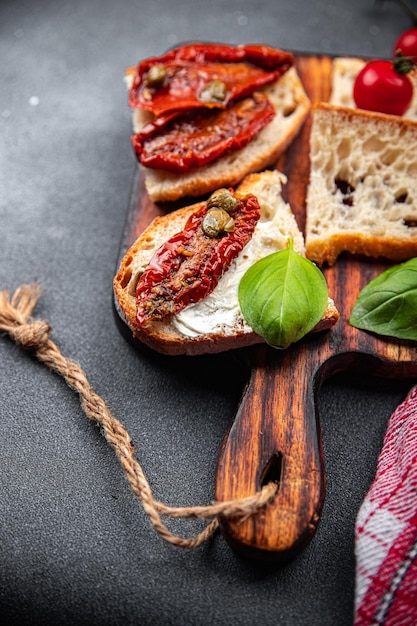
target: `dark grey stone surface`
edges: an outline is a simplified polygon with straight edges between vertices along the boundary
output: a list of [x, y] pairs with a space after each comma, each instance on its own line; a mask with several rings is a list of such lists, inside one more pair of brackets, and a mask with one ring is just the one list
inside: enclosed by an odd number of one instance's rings
[[[234, 43], [260, 42], [298, 51], [387, 56], [396, 35], [410, 23], [397, 3], [375, 4], [372, 0], [300, 1], [182, 1], [97, 0], [49, 1], [1, 0], [0, 13], [0, 288], [14, 290], [20, 283], [38, 281], [44, 290], [35, 315], [52, 323], [52, 336], [65, 355], [81, 363], [93, 386], [130, 432], [140, 461], [158, 498], [169, 504], [205, 504], [211, 502], [218, 451], [241, 394], [245, 371], [234, 354], [178, 361], [134, 349], [116, 327], [112, 305], [112, 284], [136, 165], [130, 146], [131, 119], [122, 77], [125, 67], [187, 39], [213, 40]], [[378, 384], [344, 375], [324, 385], [319, 398], [328, 486], [322, 519], [312, 543], [294, 560], [281, 568], [250, 563], [233, 552], [220, 535], [196, 551], [182, 551], [163, 542], [153, 531], [139, 502], [133, 496], [114, 454], [96, 427], [85, 417], [73, 392], [57, 377], [5, 338], [0, 339], [0, 618], [2, 624], [123, 625], [238, 625], [341, 626], [351, 624], [354, 586], [353, 528], [356, 511], [371, 481], [388, 417], [407, 392], [408, 384]], [[169, 528], [185, 535], [194, 534], [200, 523], [172, 521]]]

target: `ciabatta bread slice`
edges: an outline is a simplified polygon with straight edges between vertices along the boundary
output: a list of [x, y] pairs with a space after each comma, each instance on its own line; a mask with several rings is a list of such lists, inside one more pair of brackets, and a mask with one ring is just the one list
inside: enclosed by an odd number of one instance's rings
[[[356, 57], [337, 57], [332, 61], [331, 92], [329, 102], [339, 106], [356, 107], [353, 96], [353, 88], [356, 77], [365, 65], [366, 61]], [[409, 119], [417, 120], [417, 72], [408, 74], [414, 88], [414, 93], [412, 101], [409, 107], [402, 117]]]
[[320, 103], [313, 109], [310, 142], [310, 178], [306, 201], [307, 218], [306, 223], [306, 256], [320, 265], [324, 263], [333, 264], [342, 251], [376, 257], [383, 257], [398, 262], [417, 255], [417, 123], [395, 116], [373, 113], [351, 108]]
[[[304, 240], [289, 205], [281, 198], [281, 186], [286, 178], [276, 170], [248, 175], [237, 190], [242, 193], [252, 193], [257, 197], [261, 208], [261, 216], [251, 240], [243, 249], [210, 295], [199, 302], [187, 307], [177, 315], [166, 321], [155, 321], [139, 328], [136, 322], [136, 310], [135, 293], [138, 280], [156, 250], [173, 235], [182, 230], [189, 216], [200, 207], [201, 203], [180, 209], [155, 219], [128, 251], [122, 261], [114, 282], [116, 304], [120, 314], [135, 337], [159, 352], [167, 354], [184, 354], [193, 355], [219, 352], [263, 342], [262, 338], [254, 333], [242, 317], [238, 302], [238, 284], [246, 269], [257, 260], [268, 254], [287, 247], [289, 237], [294, 239], [294, 250], [304, 255]], [[315, 330], [322, 330], [335, 324], [339, 315], [330, 297], [327, 309]]]
[[[261, 171], [273, 164], [293, 140], [301, 128], [310, 110], [311, 105], [295, 68], [292, 67], [275, 83], [260, 90], [267, 95], [275, 110], [276, 116], [246, 147], [232, 152], [202, 167], [180, 175], [165, 171], [152, 169], [143, 167], [146, 189], [153, 202], [174, 201], [184, 197], [200, 197], [220, 187], [235, 187], [247, 174]], [[153, 118], [147, 111], [135, 110], [133, 114], [133, 132], [138, 132]], [[126, 72], [126, 80], [128, 87], [131, 85], [132, 69]]]

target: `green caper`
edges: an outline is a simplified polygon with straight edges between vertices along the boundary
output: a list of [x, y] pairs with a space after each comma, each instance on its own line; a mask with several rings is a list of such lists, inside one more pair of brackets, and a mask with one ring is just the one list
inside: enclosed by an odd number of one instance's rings
[[164, 66], [160, 64], [156, 64], [151, 66], [147, 74], [146, 81], [147, 86], [152, 87], [157, 87], [161, 85], [164, 81], [167, 75], [167, 72]]
[[226, 84], [222, 81], [218, 79], [214, 79], [205, 85], [205, 86], [200, 93], [199, 98], [202, 102], [210, 102], [214, 101], [223, 102], [226, 98], [227, 92], [227, 88]]
[[208, 208], [217, 207], [223, 209], [229, 213], [233, 213], [237, 209], [238, 201], [234, 195], [226, 188], [220, 188], [212, 193], [209, 199], [207, 204]]
[[222, 209], [214, 206], [213, 208], [209, 209], [203, 218], [202, 225], [203, 232], [209, 237], [214, 238], [223, 232], [233, 232], [234, 228], [234, 221], [227, 212]]

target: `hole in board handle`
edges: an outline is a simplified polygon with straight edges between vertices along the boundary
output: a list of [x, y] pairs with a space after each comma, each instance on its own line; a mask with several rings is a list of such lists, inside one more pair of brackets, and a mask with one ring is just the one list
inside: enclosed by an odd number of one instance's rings
[[283, 457], [281, 453], [274, 453], [265, 466], [260, 478], [260, 484], [261, 488], [271, 482], [275, 483], [279, 486], [282, 477], [283, 463]]

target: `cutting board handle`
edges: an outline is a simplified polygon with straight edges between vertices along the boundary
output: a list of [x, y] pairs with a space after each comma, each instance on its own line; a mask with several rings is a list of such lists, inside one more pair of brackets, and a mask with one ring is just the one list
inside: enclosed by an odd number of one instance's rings
[[[319, 350], [316, 344], [313, 350], [308, 340], [285, 351], [278, 351], [266, 346], [257, 346], [250, 378], [233, 423], [223, 443], [218, 462], [216, 481], [216, 500], [221, 501], [243, 498], [254, 494], [270, 481], [277, 482], [278, 488], [274, 501], [242, 522], [227, 518], [220, 519], [221, 530], [228, 542], [245, 556], [268, 560], [285, 560], [294, 556], [301, 550], [315, 532], [320, 516], [325, 494], [325, 476], [316, 402], [316, 396], [320, 382], [319, 369]], [[317, 343], [326, 339], [315, 337], [312, 341]]]

